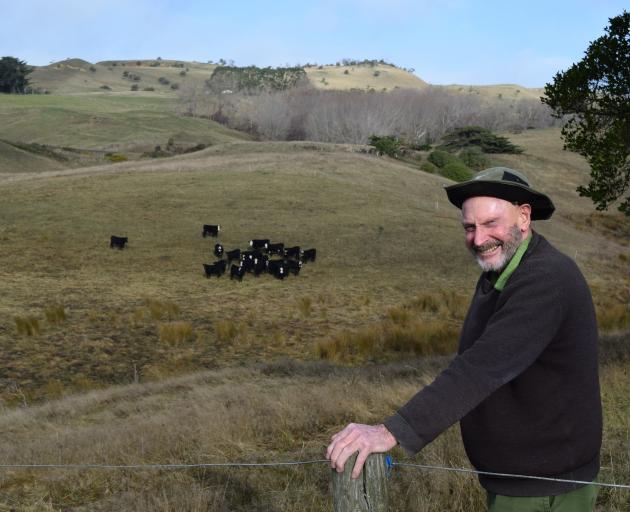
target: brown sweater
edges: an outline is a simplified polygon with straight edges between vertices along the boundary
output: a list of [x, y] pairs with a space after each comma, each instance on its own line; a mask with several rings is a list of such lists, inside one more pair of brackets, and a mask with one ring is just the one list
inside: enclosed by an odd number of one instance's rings
[[[404, 448], [413, 453], [417, 452], [453, 423], [459, 421], [466, 451], [474, 467], [481, 471], [592, 481], [599, 471], [599, 455], [602, 433], [602, 419], [597, 360], [597, 328], [593, 304], [588, 286], [574, 262], [549, 244], [542, 236], [535, 233], [520, 263], [501, 292], [494, 289], [487, 273], [481, 275], [461, 333], [458, 354], [441, 374], [384, 423]], [[480, 482], [488, 490], [498, 494], [516, 496], [535, 496], [556, 495], [572, 490], [580, 485], [527, 479], [480, 476]]]

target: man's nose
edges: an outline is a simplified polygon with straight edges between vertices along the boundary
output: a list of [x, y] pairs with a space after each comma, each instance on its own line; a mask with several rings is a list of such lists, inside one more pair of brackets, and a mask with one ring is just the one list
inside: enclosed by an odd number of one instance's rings
[[487, 240], [487, 232], [483, 227], [479, 226], [477, 226], [475, 230], [474, 241], [475, 246], [480, 246], [484, 244]]

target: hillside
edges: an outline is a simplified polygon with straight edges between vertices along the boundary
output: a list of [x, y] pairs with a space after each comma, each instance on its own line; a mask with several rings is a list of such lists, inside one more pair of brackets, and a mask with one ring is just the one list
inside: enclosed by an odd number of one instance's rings
[[[41, 171], [60, 167], [76, 167], [104, 162], [108, 153], [119, 153], [130, 159], [137, 158], [147, 152], [153, 152], [156, 146], [166, 149], [169, 142], [184, 150], [200, 145], [209, 146], [236, 140], [250, 140], [249, 135], [226, 128], [208, 119], [185, 117], [178, 115], [176, 99], [157, 96], [137, 96], [96, 93], [88, 95], [1, 95], [0, 100], [0, 139], [21, 146], [21, 153], [16, 153], [16, 147], [0, 146], [0, 173], [9, 172]], [[55, 151], [62, 157], [55, 161], [41, 160]], [[28, 145], [48, 146], [49, 152], [33, 152], [34, 148]]]
[[[130, 92], [133, 85], [138, 86], [135, 94], [142, 95], [175, 97], [181, 89], [200, 87], [211, 75], [217, 65], [186, 61], [154, 60], [106, 61], [93, 64], [80, 59], [69, 59], [46, 66], [36, 67], [30, 78], [34, 87], [55, 94], [82, 94], [107, 91], [114, 93]], [[304, 69], [311, 85], [319, 89], [332, 90], [363, 90], [390, 91], [396, 89], [424, 89], [430, 85], [415, 74], [395, 66], [382, 63], [371, 64], [306, 66]], [[451, 91], [469, 94], [479, 94], [490, 99], [501, 99], [538, 98], [542, 93], [542, 89], [530, 89], [514, 84], [480, 85], [450, 85], [430, 84], [434, 87], [443, 87]]]
[[[447, 202], [442, 189], [447, 180], [393, 160], [366, 155], [353, 145], [232, 141], [179, 157], [40, 172], [0, 174], [0, 264], [3, 286], [0, 302], [0, 365], [3, 369], [1, 396], [5, 409], [1, 425], [5, 438], [0, 454], [5, 463], [93, 463], [125, 464], [319, 460], [331, 433], [347, 421], [379, 422], [445, 365], [447, 358], [420, 358], [403, 351], [358, 365], [342, 366], [319, 358], [318, 345], [336, 336], [346, 336], [413, 312], [427, 322], [455, 320], [408, 308], [417, 297], [453, 291], [466, 302], [479, 271], [463, 246], [459, 212]], [[3, 476], [0, 510], [156, 511], [245, 510], [322, 512], [328, 509], [329, 475], [325, 464], [295, 468], [113, 469], [7, 469]], [[627, 265], [629, 221], [611, 213], [595, 214], [588, 200], [577, 197], [574, 188], [589, 172], [582, 158], [563, 151], [558, 130], [529, 130], [509, 138], [526, 150], [522, 155], [495, 155], [492, 162], [523, 169], [539, 189], [550, 193], [558, 209], [553, 218], [534, 227], [577, 261], [592, 286], [599, 309], [621, 308], [630, 295], [630, 272]], [[250, 238], [266, 238], [318, 249], [318, 259], [284, 281], [249, 275], [241, 282], [203, 277], [202, 263], [213, 261], [212, 248], [218, 239], [200, 237], [203, 223], [218, 223], [225, 248], [246, 247]], [[470, 475], [429, 474], [418, 481], [416, 474], [395, 472], [391, 482], [395, 510], [483, 511], [483, 495]], [[602, 480], [627, 482], [630, 466], [622, 446], [629, 432], [627, 341], [612, 337], [610, 343], [619, 350], [601, 371], [607, 421]], [[455, 427], [410, 462], [464, 467], [468, 465]], [[602, 490], [606, 512], [627, 511], [627, 495]], [[111, 234], [129, 236], [129, 247], [121, 252], [107, 247]], [[112, 103], [95, 103], [94, 110], [110, 108]], [[396, 449], [396, 461], [406, 456]]]

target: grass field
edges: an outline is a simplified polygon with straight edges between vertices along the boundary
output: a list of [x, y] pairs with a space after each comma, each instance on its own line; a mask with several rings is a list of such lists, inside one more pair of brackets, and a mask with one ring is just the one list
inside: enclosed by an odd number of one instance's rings
[[[448, 181], [396, 161], [362, 154], [353, 146], [306, 143], [262, 143], [232, 140], [186, 156], [72, 169], [0, 174], [0, 273], [4, 289], [0, 301], [0, 365], [3, 371], [0, 395], [4, 403], [2, 460], [9, 462], [199, 462], [320, 458], [330, 434], [348, 421], [379, 421], [430, 379], [448, 359], [418, 359], [408, 353], [386, 354], [388, 364], [368, 359], [350, 368], [319, 360], [320, 343], [394, 319], [421, 294], [453, 290], [469, 297], [479, 271], [464, 248], [457, 210], [447, 203], [442, 187]], [[0, 478], [0, 508], [24, 510], [327, 510], [328, 473], [324, 466], [268, 472], [246, 471], [10, 471]], [[534, 226], [579, 263], [601, 309], [624, 308], [630, 298], [629, 221], [613, 213], [597, 214], [573, 190], [588, 177], [585, 163], [574, 155], [562, 152], [558, 131], [529, 131], [509, 138], [526, 149], [523, 155], [495, 156], [494, 163], [523, 169], [539, 188], [550, 193], [558, 209], [552, 220]], [[284, 281], [247, 276], [243, 282], [203, 278], [202, 263], [213, 261], [214, 240], [200, 237], [203, 223], [222, 225], [220, 241], [228, 249], [245, 246], [253, 237], [318, 249], [318, 260]], [[424, 479], [400, 473], [393, 478], [397, 510], [481, 510], [482, 494], [471, 477], [441, 475]], [[628, 362], [622, 358], [607, 362], [602, 375], [606, 411], [605, 480], [628, 481]], [[149, 113], [160, 109], [156, 99], [99, 98], [71, 104], [78, 117], [117, 109], [125, 117], [130, 106]], [[425, 450], [416, 461], [460, 466], [467, 464], [455, 429]], [[606, 492], [601, 510], [626, 511], [628, 494]], [[122, 251], [108, 249], [109, 236], [129, 236], [129, 247]], [[23, 98], [25, 113], [30, 101], [47, 101], [46, 97]], [[441, 320], [439, 313], [426, 313], [426, 320]]]

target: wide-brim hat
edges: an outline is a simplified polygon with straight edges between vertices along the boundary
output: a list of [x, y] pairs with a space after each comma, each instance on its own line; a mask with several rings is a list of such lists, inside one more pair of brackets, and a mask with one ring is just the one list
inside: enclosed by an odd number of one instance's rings
[[463, 203], [467, 198], [482, 196], [496, 197], [514, 203], [530, 205], [532, 210], [531, 215], [531, 220], [542, 220], [549, 219], [555, 210], [555, 206], [548, 196], [531, 188], [529, 181], [521, 172], [505, 167], [494, 167], [479, 172], [471, 180], [444, 187], [450, 202], [461, 209]]

